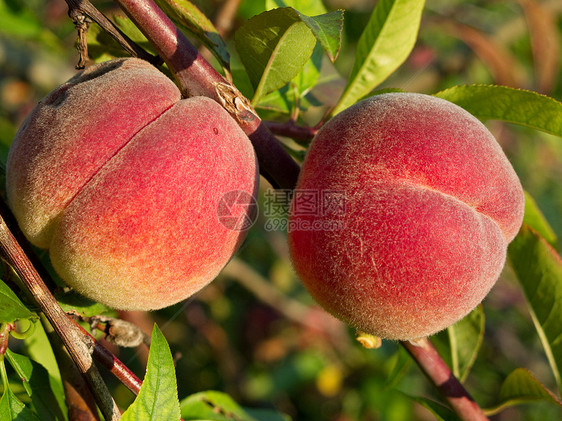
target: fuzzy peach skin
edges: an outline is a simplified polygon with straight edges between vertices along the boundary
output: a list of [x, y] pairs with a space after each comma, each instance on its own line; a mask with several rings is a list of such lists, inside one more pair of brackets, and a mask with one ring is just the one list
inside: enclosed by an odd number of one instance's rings
[[[392, 93], [375, 96], [360, 102], [334, 117], [318, 132], [306, 156], [298, 182], [289, 220], [289, 245], [294, 268], [311, 294], [326, 310], [359, 330], [387, 339], [406, 340], [431, 335], [460, 320], [481, 302], [497, 280], [505, 262], [507, 245], [515, 236], [522, 222], [524, 207], [523, 191], [518, 178], [496, 140], [481, 122], [461, 108], [447, 101], [422, 94]], [[312, 207], [303, 200], [318, 195]], [[345, 208], [335, 204], [334, 199], [344, 199]]]
[[151, 310], [171, 305], [188, 297], [213, 280], [235, 252], [245, 237], [246, 231], [229, 229], [221, 223], [217, 210], [223, 196], [230, 191], [239, 190], [255, 196], [258, 185], [257, 161], [249, 139], [221, 106], [208, 98], [198, 97], [182, 100], [174, 84], [150, 64], [136, 59], [124, 59], [97, 65], [83, 72], [50, 94], [35, 109], [17, 134], [9, 154], [7, 169], [7, 183], [9, 203], [24, 233], [35, 244], [49, 249], [53, 266], [64, 281], [83, 295], [116, 309]]

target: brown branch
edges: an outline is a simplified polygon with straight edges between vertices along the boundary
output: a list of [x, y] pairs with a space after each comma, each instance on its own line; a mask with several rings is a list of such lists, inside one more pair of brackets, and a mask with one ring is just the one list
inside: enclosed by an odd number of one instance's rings
[[[31, 262], [30, 257], [32, 253], [28, 250], [24, 251], [10, 230], [4, 219], [10, 219], [10, 214], [5, 204], [0, 200], [0, 251], [22, 281], [40, 309], [45, 315], [65, 345], [69, 353], [79, 370], [86, 379], [93, 393], [97, 403], [106, 420], [118, 420], [121, 413], [103, 380], [92, 359], [92, 353], [93, 343], [86, 338], [75, 326], [67, 316], [49, 290], [36, 268]], [[21, 244], [27, 245], [26, 241]]]
[[142, 381], [132, 372], [114, 355], [101, 344], [83, 328], [78, 323], [74, 321], [75, 326], [77, 327], [84, 336], [88, 337], [93, 344], [93, 355], [96, 360], [117, 378], [132, 392], [136, 395], [139, 393]]
[[209, 97], [220, 103], [232, 116], [251, 140], [257, 155], [261, 173], [273, 186], [286, 189], [295, 187], [299, 170], [299, 166], [284, 149], [282, 145], [265, 126], [247, 99], [230, 83], [224, 78], [199, 54], [197, 50], [152, 0], [115, 0], [155, 47], [174, 75], [182, 92], [185, 97], [200, 95]]
[[277, 135], [285, 136], [293, 139], [302, 143], [309, 143], [313, 138], [320, 128], [316, 127], [310, 127], [300, 126], [296, 124], [293, 120], [288, 120], [290, 121], [284, 122], [263, 121], [264, 123], [269, 130], [273, 133]]
[[68, 409], [68, 416], [70, 420], [91, 421], [99, 421], [98, 411], [96, 405], [94, 397], [85, 380], [70, 357], [60, 338], [55, 332], [52, 326], [43, 314], [41, 316], [41, 322], [44, 328], [56, 358], [61, 375], [65, 397], [65, 401]]
[[87, 16], [95, 22], [118, 42], [124, 50], [133, 56], [146, 60], [155, 65], [159, 65], [162, 64], [162, 59], [147, 52], [133, 41], [125, 34], [111, 21], [87, 0], [65, 0], [69, 9], [69, 16], [74, 19], [74, 15], [81, 14]]
[[77, 49], [79, 53], [79, 60], [75, 67], [78, 70], [84, 69], [88, 60], [88, 53], [87, 34], [91, 20], [85, 15], [79, 11], [75, 9], [69, 9], [69, 15], [73, 22], [77, 31], [78, 35]]
[[8, 343], [11, 330], [15, 330], [15, 324], [13, 323], [6, 323], [4, 324], [0, 324], [0, 356], [3, 356], [6, 352], [8, 348]]
[[436, 387], [441, 395], [445, 398], [456, 413], [462, 420], [469, 421], [483, 421], [488, 419], [478, 405], [451, 371], [428, 339], [424, 338], [415, 342], [405, 341], [400, 343], [410, 354], [428, 378]]

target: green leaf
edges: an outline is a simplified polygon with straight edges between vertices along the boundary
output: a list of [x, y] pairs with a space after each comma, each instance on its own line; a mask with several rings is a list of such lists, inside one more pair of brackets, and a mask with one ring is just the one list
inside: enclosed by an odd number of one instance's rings
[[341, 46], [341, 40], [343, 28], [343, 10], [339, 10], [317, 16], [310, 17], [297, 12], [304, 23], [309, 27], [331, 61], [333, 63], [337, 59]]
[[287, 7], [291, 7], [303, 14], [309, 16], [314, 16], [323, 14], [327, 13], [327, 9], [324, 6], [321, 0], [266, 0], [266, 9], [269, 10], [277, 8]]
[[397, 69], [407, 58], [414, 46], [417, 36], [425, 0], [380, 0], [377, 4], [366, 27], [361, 36], [358, 43], [353, 69], [344, 92], [333, 112], [333, 116], [352, 105], [371, 91]]
[[528, 370], [521, 368], [517, 368], [509, 374], [501, 386], [499, 394], [499, 403], [495, 406], [484, 411], [488, 415], [493, 415], [508, 407], [524, 403], [536, 401], [543, 401], [562, 406], [562, 402], [550, 391], [543, 386]]
[[244, 408], [234, 401], [229, 395], [222, 392], [214, 391], [204, 391], [189, 396], [181, 401], [181, 416], [184, 421], [196, 420], [215, 421], [285, 421], [286, 417], [277, 412], [270, 410]]
[[386, 379], [385, 388], [389, 389], [391, 388], [395, 388], [398, 383], [403, 379], [411, 365], [413, 361], [411, 357], [404, 348], [400, 347], [394, 355], [395, 362], [391, 372]]
[[485, 318], [482, 305], [478, 305], [474, 310], [461, 320], [448, 328], [448, 332], [451, 352], [452, 370], [455, 376], [462, 382], [465, 380], [471, 368], [475, 361], [484, 337]]
[[302, 70], [291, 82], [296, 88], [300, 96], [306, 95], [316, 84], [319, 78], [322, 62], [322, 56], [323, 58], [322, 50], [317, 44], [314, 49], [311, 57], [305, 64]]
[[184, 421], [193, 420], [226, 421], [236, 420], [245, 421], [256, 421], [251, 417], [227, 394], [216, 391], [203, 391], [189, 396], [181, 401], [181, 416]]
[[435, 94], [434, 95], [452, 102], [462, 107], [481, 120], [496, 119], [528, 127], [562, 137], [562, 103], [552, 98], [534, 92], [501, 86], [489, 85], [463, 85], [453, 87]]
[[61, 409], [57, 404], [57, 400], [50, 386], [49, 379], [49, 375], [46, 369], [38, 363], [32, 360], [26, 356], [17, 354], [8, 349], [6, 353], [6, 358], [14, 370], [20, 378], [27, 393], [32, 399], [32, 404], [41, 420], [64, 420], [65, 418]]
[[186, 30], [194, 36], [203, 44], [208, 48], [219, 61], [222, 67], [229, 68], [230, 57], [225, 43], [211, 21], [193, 4], [187, 0], [156, 0], [156, 2], [177, 25]]
[[510, 261], [524, 292], [530, 308], [530, 312], [536, 328], [560, 391], [562, 391], [562, 385], [560, 373], [562, 366], [562, 261], [554, 249], [535, 231], [524, 223], [517, 236], [508, 247], [508, 254]]
[[123, 421], [150, 420], [180, 420], [180, 409], [177, 392], [177, 387], [174, 364], [171, 352], [165, 338], [156, 324], [153, 329], [146, 374], [141, 387], [139, 394], [135, 400], [123, 414], [121, 420]]
[[296, 12], [288, 7], [265, 12], [250, 19], [235, 34], [235, 44], [241, 60], [246, 69], [255, 91], [252, 101], [255, 105], [261, 97], [282, 87], [299, 73], [312, 54], [316, 40], [310, 29], [299, 18]]
[[334, 62], [338, 56], [341, 46], [343, 26], [343, 10], [337, 10], [328, 13], [326, 9], [320, 0], [266, 0], [266, 8], [269, 10], [276, 8], [293, 8], [303, 22], [310, 28], [331, 61]]
[[261, 113], [262, 117], [268, 119], [272, 119], [277, 114], [291, 114], [294, 108], [298, 106], [299, 110], [306, 110], [309, 105], [307, 95], [316, 84], [319, 79], [320, 74], [321, 62], [323, 54], [319, 45], [316, 45], [311, 58], [304, 66], [301, 72], [286, 85], [281, 88], [262, 97], [259, 102], [255, 106], [256, 109], [263, 110], [269, 110], [268, 114]]
[[51, 387], [54, 391], [61, 404], [64, 405], [63, 390], [61, 376], [58, 364], [52, 348], [42, 323], [36, 323], [36, 327], [32, 335], [24, 339], [26, 353], [33, 361], [37, 362], [46, 369], [49, 374]]
[[555, 248], [557, 247], [557, 236], [542, 213], [535, 201], [529, 193], [525, 191], [525, 207], [524, 222], [536, 231], [550, 244]]
[[39, 421], [39, 418], [16, 397], [9, 387], [4, 390], [2, 398], [0, 400], [0, 420], [5, 421]]
[[24, 305], [17, 296], [4, 282], [0, 280], [0, 323], [10, 323], [20, 319], [26, 319], [32, 317], [33, 313], [28, 309]]

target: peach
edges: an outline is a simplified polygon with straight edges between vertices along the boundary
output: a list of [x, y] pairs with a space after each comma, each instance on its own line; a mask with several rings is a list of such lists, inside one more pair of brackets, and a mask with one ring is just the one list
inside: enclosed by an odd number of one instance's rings
[[406, 340], [431, 335], [460, 320], [482, 301], [498, 278], [505, 262], [507, 245], [515, 236], [522, 222], [524, 207], [523, 191], [517, 176], [497, 142], [483, 124], [463, 109], [447, 101], [422, 94], [388, 93], [363, 100], [334, 117], [317, 133], [307, 153], [294, 195], [289, 222], [289, 246], [295, 269], [312, 296], [329, 312], [359, 330], [387, 339]]
[[[48, 248], [54, 269], [69, 286], [86, 296], [116, 309], [149, 310], [168, 306], [187, 298], [211, 281], [225, 265], [244, 239], [247, 230], [233, 222], [222, 219], [226, 197], [233, 191], [245, 195], [247, 205], [257, 191], [258, 181], [257, 161], [250, 141], [226, 111], [214, 101], [203, 97], [183, 99], [174, 83], [149, 63], [136, 59], [119, 59], [93, 66], [80, 73], [52, 92], [32, 111], [18, 132], [9, 153], [7, 165], [7, 186], [8, 202], [24, 234], [36, 246]], [[252, 208], [229, 201], [225, 208], [242, 222], [251, 217]]]

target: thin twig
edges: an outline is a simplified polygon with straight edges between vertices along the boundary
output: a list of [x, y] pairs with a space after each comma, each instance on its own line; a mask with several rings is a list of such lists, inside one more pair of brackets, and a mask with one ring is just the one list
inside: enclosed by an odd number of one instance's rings
[[65, 0], [69, 9], [69, 15], [71, 17], [77, 13], [79, 13], [87, 16], [95, 22], [110, 35], [131, 55], [145, 60], [155, 65], [159, 65], [163, 62], [161, 58], [157, 56], [154, 56], [146, 51], [133, 41], [125, 34], [111, 21], [87, 0]]
[[309, 143], [318, 131], [319, 129], [318, 127], [314, 127], [300, 126], [295, 123], [294, 120], [290, 120], [285, 122], [264, 121], [264, 123], [269, 130], [274, 134], [288, 137], [300, 142], [301, 143]]
[[73, 22], [78, 33], [77, 49], [79, 53], [79, 60], [75, 67], [78, 70], [84, 69], [88, 60], [88, 53], [87, 34], [91, 20], [85, 15], [81, 12], [76, 9], [69, 9], [69, 15]]
[[424, 338], [415, 342], [405, 341], [400, 343], [409, 353], [432, 383], [436, 386], [439, 392], [448, 402], [453, 409], [462, 420], [469, 421], [484, 421], [488, 419], [482, 410], [451, 371], [428, 339]]
[[13, 235], [5, 221], [5, 216], [10, 214], [3, 201], [0, 201], [0, 250], [7, 261], [12, 267], [24, 284], [40, 309], [45, 315], [65, 345], [70, 355], [80, 371], [85, 377], [93, 393], [97, 403], [106, 420], [118, 420], [121, 413], [103, 380], [92, 359], [93, 343], [79, 331], [67, 316], [51, 293], [26, 253]]
[[73, 321], [82, 334], [90, 339], [93, 344], [93, 355], [96, 360], [117, 378], [132, 392], [136, 395], [139, 393], [142, 382], [134, 373], [129, 370], [127, 366], [120, 361], [117, 357], [101, 344], [75, 321]]

